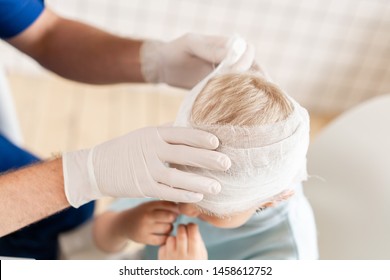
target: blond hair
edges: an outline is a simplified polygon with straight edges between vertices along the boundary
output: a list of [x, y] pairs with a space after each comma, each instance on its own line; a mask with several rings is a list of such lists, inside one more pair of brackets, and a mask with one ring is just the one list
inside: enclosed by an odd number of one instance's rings
[[292, 105], [281, 89], [274, 84], [264, 79], [257, 73], [248, 72], [244, 73], [230, 73], [215, 77], [211, 79], [197, 97], [192, 108], [191, 120], [194, 125], [211, 125], [215, 124], [220, 125], [226, 125], [249, 126], [271, 124], [286, 119], [293, 111]]

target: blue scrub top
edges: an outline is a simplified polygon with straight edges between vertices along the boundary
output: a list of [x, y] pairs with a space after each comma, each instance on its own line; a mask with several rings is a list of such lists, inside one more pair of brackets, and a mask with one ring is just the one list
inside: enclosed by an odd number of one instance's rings
[[17, 35], [26, 29], [37, 19], [44, 9], [44, 0], [0, 0], [0, 39], [8, 39]]
[[[28, 258], [43, 259], [57, 259], [59, 256], [59, 249], [58, 236], [62, 233], [74, 229], [92, 217], [94, 210], [94, 202], [91, 202], [77, 209], [70, 208], [31, 225], [20, 230], [0, 238], [0, 255], [4, 256]], [[29, 27], [40, 15], [44, 9], [44, 0], [0, 0], [0, 39], [6, 39], [11, 38], [17, 35]], [[22, 167], [40, 161], [37, 157], [13, 144], [6, 138], [0, 134], [0, 173]]]

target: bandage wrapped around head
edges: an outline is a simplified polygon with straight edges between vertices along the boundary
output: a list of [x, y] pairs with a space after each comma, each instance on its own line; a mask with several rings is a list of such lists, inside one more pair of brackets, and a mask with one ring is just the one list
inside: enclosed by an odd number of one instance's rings
[[[232, 162], [231, 168], [224, 172], [213, 171], [186, 166], [182, 168], [187, 171], [216, 179], [221, 183], [222, 188], [220, 193], [213, 195], [205, 195], [203, 200], [197, 203], [199, 208], [221, 217], [239, 213], [259, 206], [287, 190], [291, 190], [294, 185], [307, 179], [306, 162], [306, 154], [309, 143], [309, 117], [307, 111], [303, 108], [289, 96], [278, 89], [288, 103], [291, 110], [289, 114], [284, 118], [275, 122], [262, 124], [240, 125], [228, 122], [220, 124], [194, 123], [192, 116], [193, 105], [199, 95], [207, 86], [209, 82], [216, 78], [233, 72], [238, 80], [241, 74], [248, 73], [253, 63], [253, 57], [247, 62], [245, 56], [247, 45], [245, 41], [235, 36], [230, 41], [230, 51], [227, 56], [218, 67], [187, 94], [180, 108], [175, 122], [176, 126], [191, 127], [209, 132], [217, 136], [221, 142], [217, 150], [229, 156]], [[220, 110], [214, 113], [211, 108], [209, 114], [225, 114]], [[267, 80], [267, 85], [272, 87], [271, 83]], [[235, 103], [227, 105], [234, 107]]]

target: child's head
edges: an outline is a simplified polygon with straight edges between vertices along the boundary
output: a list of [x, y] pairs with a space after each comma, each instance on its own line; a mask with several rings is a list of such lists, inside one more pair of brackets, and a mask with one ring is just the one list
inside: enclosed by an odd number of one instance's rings
[[191, 121], [195, 126], [210, 125], [256, 126], [262, 125], [272, 124], [286, 119], [292, 112], [292, 104], [277, 86], [267, 81], [256, 73], [247, 72], [245, 73], [233, 73], [217, 76], [210, 80], [199, 94], [196, 99], [192, 108]]
[[[191, 216], [198, 216], [216, 226], [223, 227], [236, 227], [246, 222], [257, 209], [270, 206], [276, 202], [290, 197], [292, 193], [289, 189], [294, 177], [299, 177], [298, 171], [292, 167], [291, 154], [305, 159], [306, 148], [294, 149], [296, 141], [292, 142], [288, 139], [300, 127], [301, 134], [308, 138], [308, 130], [302, 132], [299, 118], [293, 118], [297, 106], [277, 86], [266, 80], [259, 73], [249, 72], [243, 73], [230, 73], [217, 76], [209, 80], [197, 97], [192, 108], [190, 123], [193, 127], [211, 132], [219, 138], [221, 143], [218, 150], [229, 155], [232, 161], [232, 167], [226, 172], [220, 172], [208, 171], [207, 175], [219, 180], [222, 186], [221, 194], [213, 195], [207, 195], [199, 204], [181, 204], [180, 208], [183, 214]], [[192, 172], [205, 174], [200, 169], [185, 167]], [[278, 179], [285, 175], [279, 173], [286, 173], [287, 179]], [[275, 181], [280, 182], [283, 186], [278, 185]]]

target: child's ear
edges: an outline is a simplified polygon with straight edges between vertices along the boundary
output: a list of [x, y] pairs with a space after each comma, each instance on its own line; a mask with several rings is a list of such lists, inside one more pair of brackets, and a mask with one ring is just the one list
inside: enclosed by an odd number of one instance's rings
[[270, 201], [264, 203], [257, 208], [262, 209], [276, 206], [277, 202], [274, 200]]
[[294, 190], [286, 190], [271, 198], [270, 201], [264, 203], [258, 208], [265, 208], [272, 207], [276, 206], [278, 202], [284, 201], [289, 199], [290, 198], [295, 194]]
[[288, 199], [292, 197], [295, 193], [295, 191], [290, 189], [288, 190], [286, 190], [281, 193], [277, 198], [279, 201], [283, 201]]

